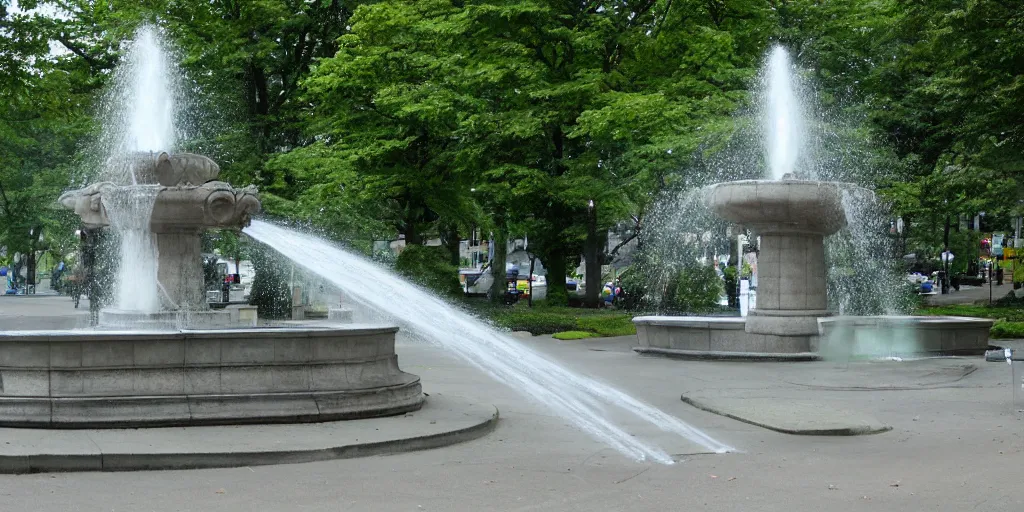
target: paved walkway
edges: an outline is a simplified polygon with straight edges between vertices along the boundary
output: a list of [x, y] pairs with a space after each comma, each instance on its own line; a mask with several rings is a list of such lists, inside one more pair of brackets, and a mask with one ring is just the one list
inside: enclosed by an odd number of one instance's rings
[[49, 294], [14, 296], [0, 295], [0, 330], [30, 330], [53, 329], [71, 329], [89, 326], [89, 300], [83, 297], [80, 301], [79, 307], [75, 309], [72, 297]]
[[[0, 509], [16, 511], [112, 510], [117, 511], [553, 511], [591, 510], [616, 511], [710, 510], [803, 511], [973, 510], [1024, 511], [1024, 495], [1019, 491], [1024, 462], [1024, 416], [1013, 407], [1010, 368], [1004, 363], [986, 363], [980, 358], [948, 358], [894, 363], [762, 363], [681, 361], [632, 354], [633, 337], [558, 342], [548, 337], [528, 337], [522, 341], [578, 371], [613, 385], [741, 451], [725, 455], [696, 454], [690, 442], [610, 407], [610, 418], [629, 432], [674, 454], [678, 464], [665, 466], [626, 459], [541, 404], [494, 380], [450, 353], [415, 340], [400, 338], [397, 348], [402, 369], [421, 375], [426, 393], [455, 394], [497, 406], [502, 415], [496, 430], [482, 439], [440, 449], [387, 456], [286, 465], [179, 471], [0, 475]], [[875, 435], [841, 437], [788, 435], [697, 409], [679, 399], [684, 393], [759, 402], [801, 401], [872, 417], [893, 430]]]
[[928, 295], [925, 299], [926, 303], [930, 305], [940, 305], [973, 304], [979, 302], [989, 302], [990, 296], [994, 300], [1000, 299], [1012, 291], [1013, 287], [1011, 282], [1004, 281], [1004, 284], [1000, 286], [994, 285], [990, 288], [988, 284], [981, 286], [961, 286], [961, 290], [957, 291], [951, 288], [949, 293], [944, 295], [938, 293], [934, 295]]

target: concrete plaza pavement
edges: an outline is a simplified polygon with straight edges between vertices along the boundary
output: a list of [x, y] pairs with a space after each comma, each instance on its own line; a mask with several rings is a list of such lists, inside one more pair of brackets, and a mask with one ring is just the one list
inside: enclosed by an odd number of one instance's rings
[[[881, 363], [764, 363], [681, 361], [632, 354], [633, 337], [561, 342], [545, 337], [522, 337], [523, 342], [576, 370], [610, 384], [681, 419], [740, 450], [726, 455], [700, 454], [700, 447], [611, 408], [611, 417], [630, 432], [665, 449], [679, 462], [670, 466], [626, 459], [543, 406], [496, 382], [450, 353], [417, 340], [401, 337], [397, 348], [402, 368], [421, 376], [425, 392], [460, 396], [493, 404], [502, 412], [497, 429], [481, 439], [445, 448], [386, 456], [287, 465], [176, 471], [0, 475], [0, 510], [23, 511], [221, 511], [337, 511], [717, 510], [798, 511], [960, 510], [1015, 511], [1024, 509], [1020, 483], [1024, 475], [1024, 420], [1011, 404], [1010, 371], [1006, 363], [985, 363], [981, 357]], [[697, 409], [680, 401], [683, 393], [750, 401], [763, 406], [797, 400], [868, 415], [893, 428], [888, 432], [863, 436], [801, 436], [780, 433]]]
[[0, 295], [0, 330], [30, 330], [53, 329], [69, 329], [85, 327], [89, 326], [89, 301], [83, 295], [78, 308], [75, 308], [71, 297], [49, 294], [15, 296]]
[[979, 286], [961, 286], [961, 290], [955, 290], [951, 288], [948, 294], [937, 293], [933, 295], [926, 296], [925, 301], [928, 305], [938, 306], [949, 305], [982, 303], [987, 304], [991, 300], [995, 301], [1004, 297], [1014, 289], [1012, 281], [1006, 280], [1003, 285], [987, 284]]

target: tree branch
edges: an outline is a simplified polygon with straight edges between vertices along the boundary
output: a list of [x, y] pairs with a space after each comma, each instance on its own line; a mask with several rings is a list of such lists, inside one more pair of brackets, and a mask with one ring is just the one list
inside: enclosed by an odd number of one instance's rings
[[615, 256], [620, 249], [638, 237], [642, 228], [642, 219], [636, 215], [632, 216], [634, 222], [634, 226], [631, 235], [624, 239], [613, 248], [608, 254], [611, 257]]
[[61, 33], [56, 38], [57, 41], [61, 43], [64, 47], [87, 62], [90, 66], [96, 68], [105, 66], [94, 57], [85, 52], [85, 51], [70, 41], [65, 34]]

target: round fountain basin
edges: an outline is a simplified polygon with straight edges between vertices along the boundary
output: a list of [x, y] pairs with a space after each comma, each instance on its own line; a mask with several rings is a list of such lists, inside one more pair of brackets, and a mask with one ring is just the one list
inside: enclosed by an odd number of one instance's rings
[[834, 233], [845, 226], [847, 222], [842, 203], [842, 189], [849, 185], [831, 182], [796, 180], [742, 180], [711, 185], [704, 200], [713, 213], [726, 220], [746, 226], [760, 233], [812, 233], [826, 235]]
[[989, 347], [989, 332], [994, 322], [988, 319], [941, 316], [931, 317], [909, 316], [835, 316], [817, 318], [817, 332], [811, 336], [774, 335], [748, 332], [744, 326], [751, 317], [693, 317], [647, 316], [632, 319], [637, 329], [638, 346], [633, 349], [640, 353], [699, 359], [794, 360], [836, 359], [845, 361], [851, 358], [910, 357], [954, 355], [974, 355], [982, 353]]
[[395, 327], [349, 326], [342, 328], [287, 328], [142, 332], [134, 331], [0, 331], [0, 426], [67, 428], [104, 428], [216, 424], [310, 422], [392, 415], [419, 409], [424, 401], [418, 376], [400, 371], [394, 347]]
[[698, 317], [645, 316], [633, 318], [637, 330], [638, 346], [633, 350], [640, 353], [699, 359], [792, 360], [796, 361], [817, 359], [817, 355], [810, 351], [810, 338], [806, 336], [785, 336], [745, 332], [746, 319], [739, 317]]

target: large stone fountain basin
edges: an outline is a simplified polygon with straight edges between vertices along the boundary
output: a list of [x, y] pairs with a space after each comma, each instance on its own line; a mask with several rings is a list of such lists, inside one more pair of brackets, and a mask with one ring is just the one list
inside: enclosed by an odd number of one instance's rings
[[849, 185], [831, 182], [788, 180], [745, 180], [722, 183], [710, 186], [704, 200], [712, 211], [723, 219], [746, 226], [760, 233], [774, 233], [778, 232], [797, 233], [802, 232], [826, 235], [834, 233], [846, 225], [846, 219], [842, 203], [842, 189]]
[[396, 327], [350, 326], [343, 328], [278, 328], [144, 332], [98, 331], [0, 331], [0, 426], [72, 428], [295, 422], [307, 422], [395, 415], [420, 408], [423, 402], [419, 377], [399, 370], [394, 344]]

